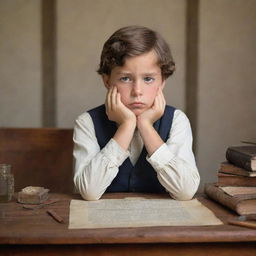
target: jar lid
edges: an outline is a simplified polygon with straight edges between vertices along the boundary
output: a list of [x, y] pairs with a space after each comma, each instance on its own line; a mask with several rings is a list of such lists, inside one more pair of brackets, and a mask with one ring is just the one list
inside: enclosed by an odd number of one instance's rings
[[0, 172], [3, 173], [10, 173], [11, 167], [11, 165], [9, 164], [0, 164]]

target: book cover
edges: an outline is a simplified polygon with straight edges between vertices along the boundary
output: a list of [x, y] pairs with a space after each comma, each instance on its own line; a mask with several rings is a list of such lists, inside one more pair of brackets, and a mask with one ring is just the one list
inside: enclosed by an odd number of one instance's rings
[[213, 183], [207, 183], [209, 184], [205, 184], [204, 190], [206, 195], [210, 198], [223, 205], [234, 211], [238, 214], [241, 215], [256, 214], [256, 194], [252, 194], [246, 195], [245, 194], [241, 195], [232, 196], [224, 192], [220, 187]]
[[235, 186], [248, 186], [248, 187], [252, 186], [256, 186], [256, 177], [247, 177], [239, 175], [227, 174], [219, 171], [217, 174], [218, 181], [218, 185]]
[[256, 177], [256, 171], [249, 171], [245, 169], [234, 165], [228, 162], [224, 162], [220, 164], [220, 169], [219, 171], [223, 173], [229, 174], [238, 175], [249, 177]]
[[256, 145], [256, 138], [252, 138], [250, 139], [246, 139], [241, 141], [242, 143]]
[[226, 151], [226, 159], [231, 163], [237, 166], [245, 169], [251, 171], [256, 171], [256, 146], [230, 146]]

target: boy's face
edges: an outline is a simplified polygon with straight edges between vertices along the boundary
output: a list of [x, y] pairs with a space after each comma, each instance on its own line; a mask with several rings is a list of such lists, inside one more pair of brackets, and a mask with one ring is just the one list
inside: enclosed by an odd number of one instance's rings
[[165, 81], [162, 79], [161, 70], [157, 63], [157, 57], [155, 52], [153, 50], [149, 52], [138, 56], [132, 57], [127, 58], [123, 66], [118, 66], [113, 68], [110, 75], [103, 75], [103, 80], [105, 85], [108, 89], [113, 86], [117, 86], [117, 90], [120, 94], [122, 103], [128, 108], [137, 116], [139, 115], [151, 107], [153, 103], [159, 89], [164, 87]]

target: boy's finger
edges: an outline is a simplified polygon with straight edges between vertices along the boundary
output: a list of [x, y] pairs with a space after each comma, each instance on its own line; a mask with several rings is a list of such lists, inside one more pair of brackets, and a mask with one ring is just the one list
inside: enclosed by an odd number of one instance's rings
[[158, 97], [158, 109], [162, 109], [163, 103], [161, 93]]
[[112, 106], [113, 108], [115, 104], [116, 106], [117, 102], [117, 98], [116, 100], [117, 96], [117, 89], [115, 86], [112, 91], [111, 100]]
[[157, 94], [154, 101], [153, 106], [155, 109], [159, 108], [159, 94]]
[[165, 106], [165, 101], [162, 91], [159, 91], [159, 92], [156, 98], [157, 98], [157, 105], [158, 103], [157, 107], [158, 109], [163, 110]]
[[119, 92], [117, 92], [117, 95], [116, 100], [118, 105], [122, 104], [121, 100], [121, 96]]
[[107, 94], [107, 106], [108, 110], [111, 110], [112, 109], [111, 98], [113, 88], [111, 86]]
[[159, 96], [161, 100], [161, 107], [163, 108], [164, 107], [166, 103], [164, 95], [162, 89], [160, 89], [159, 92]]
[[105, 98], [105, 102], [106, 110], [108, 109], [108, 93], [107, 93]]

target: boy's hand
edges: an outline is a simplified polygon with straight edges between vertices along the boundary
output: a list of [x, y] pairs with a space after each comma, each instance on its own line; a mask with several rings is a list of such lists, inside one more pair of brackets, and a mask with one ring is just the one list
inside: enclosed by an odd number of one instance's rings
[[106, 112], [109, 119], [110, 120], [115, 122], [120, 125], [126, 123], [132, 123], [136, 124], [136, 118], [135, 114], [122, 103], [120, 93], [117, 92], [117, 88], [113, 85], [109, 90], [107, 94], [106, 101]]
[[166, 103], [163, 93], [161, 88], [159, 88], [157, 95], [151, 108], [150, 108], [141, 114], [137, 117], [137, 123], [138, 127], [142, 124], [146, 124], [153, 125], [153, 123], [159, 119], [160, 119], [164, 112]]
[[151, 108], [150, 108], [137, 117], [137, 126], [149, 156], [150, 156], [164, 143], [163, 141], [155, 129], [154, 130], [153, 123], [156, 121], [163, 115], [166, 103], [165, 100], [163, 93], [161, 88], [159, 88], [157, 95]]

